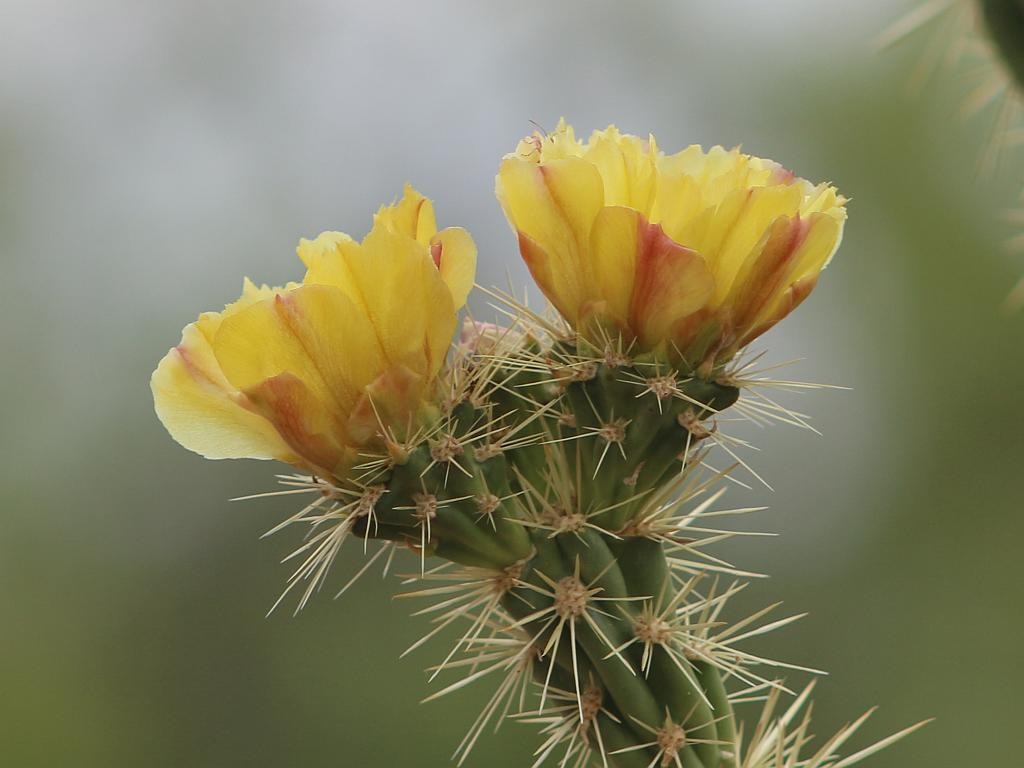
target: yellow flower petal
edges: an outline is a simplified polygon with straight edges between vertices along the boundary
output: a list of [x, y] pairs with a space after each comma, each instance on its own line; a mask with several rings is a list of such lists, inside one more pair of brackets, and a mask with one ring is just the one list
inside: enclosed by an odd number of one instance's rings
[[729, 295], [738, 274], [774, 222], [781, 218], [789, 220], [796, 216], [802, 198], [800, 189], [791, 185], [769, 187], [757, 187], [747, 190], [739, 190], [730, 198], [739, 203], [733, 217], [731, 210], [727, 216], [718, 217], [705, 240], [692, 246], [709, 257], [715, 277], [715, 299], [720, 302]]
[[474, 277], [476, 248], [468, 234], [452, 229], [435, 235], [436, 247], [442, 270], [435, 266], [431, 251], [407, 236], [383, 226], [375, 229], [360, 243], [327, 232], [313, 241], [304, 240], [300, 245], [300, 254], [309, 266], [305, 280], [306, 285], [324, 285], [339, 289], [368, 319], [363, 322], [375, 332], [382, 355], [388, 364], [402, 364], [421, 374], [435, 374], [454, 334], [456, 310], [464, 301]]
[[456, 323], [456, 312], [451, 293], [428, 254], [414, 241], [385, 229], [375, 229], [364, 239], [360, 251], [351, 255], [349, 264], [355, 285], [388, 363], [392, 365], [402, 365], [419, 374], [431, 377], [439, 370], [452, 340]]
[[247, 401], [223, 376], [207, 339], [194, 323], [184, 329], [180, 344], [167, 353], [151, 377], [151, 386], [157, 415], [172, 437], [185, 447], [210, 459], [240, 458], [275, 459], [290, 462], [294, 460], [294, 454], [269, 422], [247, 407]]
[[359, 246], [352, 238], [342, 232], [322, 232], [314, 240], [300, 239], [297, 254], [307, 269], [303, 282], [332, 285], [347, 291], [351, 283], [351, 278], [343, 258], [338, 255], [346, 249]]
[[403, 191], [403, 196], [401, 200], [389, 206], [382, 206], [374, 216], [374, 227], [384, 227], [405, 235], [424, 245], [428, 245], [437, 231], [436, 219], [432, 201], [421, 194], [410, 185], [406, 184]]
[[636, 255], [636, 275], [631, 304], [630, 323], [642, 349], [652, 349], [675, 339], [674, 329], [704, 307], [714, 291], [714, 280], [702, 256], [694, 250], [682, 246], [670, 239], [658, 224], [648, 224], [638, 216], [638, 239]]
[[597, 167], [603, 182], [604, 204], [608, 206], [625, 206], [633, 208], [649, 217], [658, 183], [656, 163], [657, 149], [653, 139], [643, 140], [635, 136], [623, 136], [613, 126], [603, 131], [593, 133], [583, 158]]
[[776, 290], [765, 298], [763, 303], [747, 322], [744, 336], [740, 341], [740, 346], [745, 345], [769, 329], [786, 316], [804, 300], [816, 284], [819, 274], [838, 248], [842, 233], [842, 219], [825, 213], [812, 213], [808, 219], [799, 221], [798, 234], [791, 246], [792, 252], [785, 269], [778, 277]]
[[628, 330], [639, 239], [640, 215], [637, 211], [621, 206], [613, 206], [602, 209], [596, 218], [591, 230], [590, 239], [591, 264], [598, 297], [605, 302], [609, 313], [623, 330]]
[[[419, 246], [411, 248], [403, 245], [398, 248], [403, 254], [417, 254], [418, 259], [432, 261], [450, 291], [454, 307], [457, 311], [464, 305], [475, 278], [477, 248], [468, 232], [460, 228], [447, 228], [438, 233], [431, 201], [407, 184], [403, 198], [393, 205], [381, 207], [375, 215], [373, 229], [367, 240], [376, 232], [390, 232], [400, 238], [407, 238]], [[364, 262], [363, 246], [344, 233], [324, 232], [313, 240], [301, 239], [297, 253], [308, 269], [304, 282], [332, 285], [340, 288], [358, 304], [366, 308], [364, 276], [357, 278], [353, 270], [355, 264]], [[381, 266], [391, 258], [400, 257], [384, 254]]]
[[213, 340], [213, 351], [227, 380], [239, 390], [246, 390], [287, 371], [298, 378], [320, 402], [328, 404], [341, 423], [359, 398], [361, 387], [369, 383], [387, 363], [368, 317], [338, 287], [326, 285], [305, 285], [252, 305], [224, 319]]
[[394, 366], [384, 371], [364, 389], [364, 393], [350, 415], [346, 427], [347, 433], [358, 444], [366, 443], [379, 431], [381, 423], [401, 426], [397, 431], [401, 432], [405, 426], [416, 422], [416, 411], [422, 408], [422, 395], [425, 388], [425, 380], [422, 376], [402, 366]]
[[555, 159], [540, 165], [509, 155], [502, 163], [498, 174], [496, 192], [512, 225], [532, 250], [528, 264], [539, 283], [547, 283], [552, 291], [547, 296], [572, 323], [578, 318], [580, 306], [592, 290], [588, 250], [591, 227], [604, 202], [603, 183], [595, 166], [579, 158]]
[[430, 239], [430, 255], [442, 278], [448, 286], [456, 311], [464, 306], [475, 279], [477, 252], [477, 248], [470, 234], [462, 228], [453, 227], [444, 229]]
[[343, 474], [355, 458], [356, 452], [348, 443], [344, 422], [339, 421], [337, 414], [331, 412], [328, 402], [321, 400], [307, 384], [295, 375], [286, 371], [249, 387], [245, 393], [256, 410], [272, 423], [281, 437], [301, 459], [299, 463], [316, 473], [328, 476]]
[[434, 263], [451, 292], [455, 308], [459, 309], [464, 306], [475, 277], [477, 249], [468, 232], [461, 228], [447, 228], [438, 232], [433, 203], [407, 183], [401, 200], [390, 206], [383, 206], [374, 217], [374, 229], [384, 228], [411, 238], [427, 248]]

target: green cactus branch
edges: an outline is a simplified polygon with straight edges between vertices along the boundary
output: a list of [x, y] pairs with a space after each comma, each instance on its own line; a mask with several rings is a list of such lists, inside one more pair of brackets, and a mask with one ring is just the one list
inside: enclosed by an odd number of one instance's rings
[[[758, 657], [742, 648], [746, 639], [789, 624], [800, 616], [767, 620], [771, 607], [739, 619], [728, 616], [729, 599], [743, 589], [742, 572], [708, 552], [708, 547], [736, 533], [711, 524], [712, 509], [720, 476], [701, 467], [707, 443], [725, 444], [717, 416], [728, 408], [758, 407], [751, 364], [735, 362], [702, 376], [692, 370], [673, 370], [649, 356], [632, 357], [617, 343], [603, 348], [565, 332], [554, 338], [520, 306], [518, 320], [495, 339], [477, 335], [443, 385], [445, 407], [434, 428], [365, 461], [359, 483], [345, 492], [318, 481], [324, 494], [341, 499], [318, 519], [333, 515], [351, 536], [409, 547], [422, 556], [421, 586], [401, 595], [431, 602], [420, 611], [434, 626], [410, 651], [459, 624], [466, 629], [432, 674], [461, 676], [430, 699], [451, 693], [482, 678], [505, 676], [455, 755], [461, 765], [489, 723], [505, 717], [542, 726], [536, 765], [713, 768], [783, 768], [803, 759], [804, 738], [785, 735], [786, 721], [752, 730], [738, 721], [737, 708], [751, 701], [775, 702], [786, 689], [778, 670], [794, 666]], [[827, 768], [848, 765], [829, 753], [808, 764]], [[426, 569], [427, 555], [450, 561], [450, 567]], [[298, 578], [316, 580], [321, 571], [308, 567]], [[779, 408], [778, 419], [793, 421]]]

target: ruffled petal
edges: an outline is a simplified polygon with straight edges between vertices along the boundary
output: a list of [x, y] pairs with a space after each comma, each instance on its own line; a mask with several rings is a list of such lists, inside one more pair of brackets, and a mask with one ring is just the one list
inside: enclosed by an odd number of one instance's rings
[[168, 352], [152, 375], [151, 384], [156, 412], [160, 420], [174, 439], [188, 449], [210, 459], [240, 458], [277, 459], [288, 462], [294, 460], [295, 455], [269, 422], [253, 410], [245, 397], [226, 380], [214, 356], [208, 340], [196, 324], [191, 324], [184, 329], [180, 344]]
[[317, 474], [329, 476], [343, 474], [355, 458], [356, 451], [348, 445], [344, 426], [330, 410], [329, 405], [317, 397], [308, 385], [291, 372], [283, 372], [247, 388], [245, 393], [254, 408], [272, 424], [279, 435], [300, 458], [298, 462]]
[[596, 166], [579, 158], [569, 157], [538, 164], [510, 155], [502, 162], [498, 175], [496, 192], [510, 222], [521, 238], [525, 238], [547, 257], [540, 270], [555, 295], [547, 294], [572, 323], [577, 319], [581, 304], [590, 298], [593, 284], [588, 253], [590, 233], [594, 220], [604, 204], [603, 184]]
[[630, 309], [633, 292], [642, 218], [638, 211], [625, 207], [613, 206], [602, 209], [596, 218], [590, 234], [591, 265], [600, 300], [604, 301], [608, 312], [620, 327], [628, 333], [630, 318]]
[[450, 290], [425, 250], [414, 241], [385, 229], [375, 229], [364, 239], [360, 252], [352, 254], [349, 264], [354, 283], [376, 334], [388, 365], [402, 365], [419, 374], [431, 379], [440, 369], [454, 335], [456, 323], [456, 310]]
[[641, 217], [638, 222], [638, 235], [636, 247], [636, 274], [631, 304], [631, 324], [642, 349], [654, 349], [672, 338], [674, 328], [704, 307], [714, 292], [714, 280], [703, 258], [698, 252], [680, 245], [669, 238], [659, 225], [646, 223]]
[[464, 306], [475, 279], [477, 256], [477, 248], [471, 236], [465, 229], [454, 227], [444, 229], [430, 239], [430, 255], [443, 280], [448, 287], [456, 310], [460, 309]]
[[588, 147], [583, 157], [597, 167], [603, 181], [604, 201], [605, 206], [625, 206], [633, 208], [649, 218], [658, 183], [657, 164], [658, 149], [652, 136], [647, 141], [635, 136], [623, 136], [613, 126], [603, 131], [595, 131], [588, 143]]
[[390, 206], [382, 206], [374, 216], [374, 227], [384, 227], [405, 235], [424, 245], [428, 245], [438, 230], [432, 201], [417, 191], [407, 183], [403, 190], [403, 198]]
[[214, 338], [213, 350], [226, 378], [239, 390], [247, 390], [286, 372], [298, 378], [319, 402], [323, 403], [341, 423], [359, 398], [361, 388], [371, 381], [385, 365], [385, 356], [367, 316], [338, 287], [327, 285], [304, 285], [294, 290], [277, 294], [271, 299], [259, 302], [224, 319]]

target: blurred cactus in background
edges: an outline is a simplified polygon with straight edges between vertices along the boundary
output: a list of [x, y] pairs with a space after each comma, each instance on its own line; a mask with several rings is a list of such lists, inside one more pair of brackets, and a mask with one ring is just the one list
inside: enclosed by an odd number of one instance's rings
[[[431, 628], [412, 648], [459, 628], [456, 643], [429, 672], [453, 677], [432, 699], [481, 680], [496, 681], [494, 692], [454, 754], [461, 765], [486, 729], [509, 717], [537, 725], [542, 739], [534, 765], [711, 768], [843, 768], [907, 734], [913, 727], [843, 758], [839, 751], [866, 716], [811, 747], [809, 686], [787, 706], [784, 669], [813, 670], [756, 656], [744, 643], [800, 617], [770, 617], [773, 607], [735, 617], [729, 603], [752, 574], [714, 554], [713, 545], [740, 533], [714, 521], [752, 511], [717, 507], [732, 467], [713, 468], [708, 460], [719, 451], [736, 467], [743, 442], [721, 430], [723, 411], [757, 422], [807, 423], [769, 395], [800, 384], [770, 379], [770, 368], [745, 348], [806, 299], [840, 243], [847, 201], [829, 184], [813, 185], [772, 162], [716, 147], [663, 154], [653, 141], [605, 129], [583, 142], [562, 122], [552, 134], [526, 137], [500, 164], [496, 190], [530, 271], [555, 311], [537, 313], [508, 293], [483, 289], [505, 317], [499, 325], [465, 318], [457, 344], [448, 350], [473, 276], [476, 249], [464, 229], [437, 229], [431, 202], [409, 187], [400, 201], [379, 211], [363, 243], [329, 232], [298, 247], [307, 272], [302, 283], [272, 289], [247, 283], [242, 298], [219, 313], [204, 313], [160, 364], [152, 381], [158, 415], [178, 442], [211, 458], [275, 458], [296, 467], [281, 494], [308, 494], [313, 501], [279, 525], [309, 524], [289, 587], [301, 590], [300, 607], [316, 592], [343, 545], [351, 539], [365, 553], [379, 541], [360, 573], [378, 562], [386, 569], [399, 546], [418, 553], [421, 565], [403, 596], [424, 601]], [[761, 711], [747, 720], [738, 713], [756, 705]]]
[[[922, 30], [934, 28], [934, 33], [913, 75], [913, 82], [918, 85], [930, 76], [940, 64], [947, 69], [961, 67], [969, 79], [970, 88], [963, 105], [965, 115], [973, 115], [989, 107], [995, 110], [990, 140], [982, 155], [982, 172], [991, 174], [998, 165], [1001, 153], [1024, 142], [1024, 129], [1021, 119], [1024, 107], [1024, 4], [1019, 0], [926, 0], [884, 31], [879, 41], [883, 47], [893, 45]], [[1004, 308], [1016, 310], [1024, 304], [1024, 277], [1007, 297]], [[1024, 234], [1014, 236], [1010, 246], [1015, 250], [1024, 249]], [[1011, 212], [1011, 222], [1019, 225], [1024, 219], [1024, 209]]]

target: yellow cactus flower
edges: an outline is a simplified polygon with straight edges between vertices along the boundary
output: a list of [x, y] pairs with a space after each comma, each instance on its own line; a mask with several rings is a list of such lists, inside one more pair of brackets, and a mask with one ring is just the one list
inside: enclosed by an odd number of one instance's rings
[[157, 414], [172, 436], [184, 446], [209, 458], [277, 459], [321, 475], [342, 477], [360, 448], [381, 441], [380, 420], [400, 436], [430, 412], [431, 387], [445, 359], [455, 329], [457, 312], [464, 304], [475, 270], [476, 248], [468, 233], [458, 227], [437, 231], [431, 202], [407, 185], [402, 201], [378, 210], [372, 229], [360, 244], [342, 233], [328, 232], [299, 244], [298, 254], [307, 269], [303, 282], [278, 288], [258, 287], [246, 279], [241, 297], [221, 312], [206, 312], [184, 329], [181, 342], [162, 359], [151, 380]]
[[694, 145], [670, 156], [660, 152], [654, 139], [622, 134], [613, 126], [597, 132], [584, 144], [562, 120], [553, 134], [527, 137], [501, 162], [495, 191], [519, 240], [520, 251], [538, 285], [558, 311], [582, 336], [618, 334], [638, 352], [652, 352], [705, 370], [729, 358], [792, 311], [808, 295], [840, 243], [846, 200], [829, 184], [812, 185], [775, 163], [716, 146], [707, 151]]

